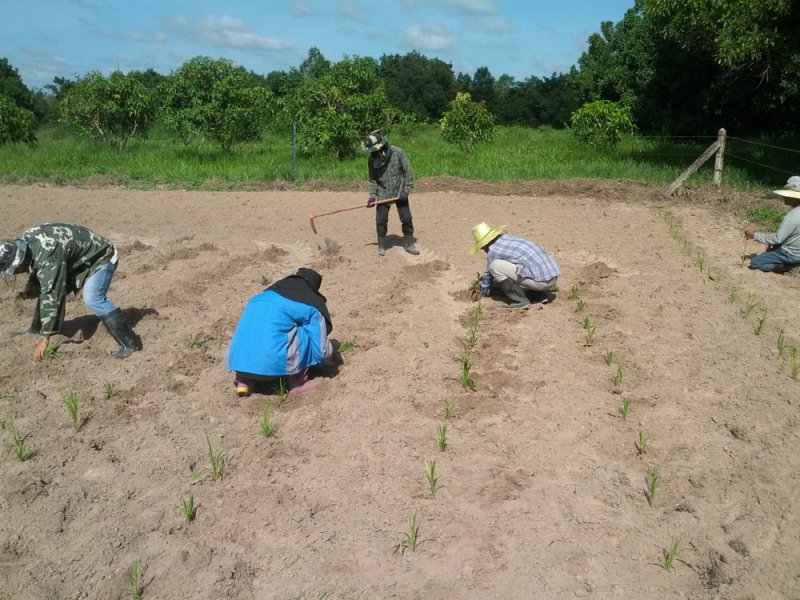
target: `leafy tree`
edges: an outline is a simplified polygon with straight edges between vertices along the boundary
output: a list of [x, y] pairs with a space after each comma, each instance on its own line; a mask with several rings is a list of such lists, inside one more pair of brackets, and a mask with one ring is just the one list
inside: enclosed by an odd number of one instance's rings
[[223, 151], [229, 152], [233, 145], [258, 139], [271, 113], [271, 94], [255, 75], [225, 59], [216, 60], [206, 57], [194, 57], [171, 74], [163, 86], [163, 104], [162, 109], [165, 123], [179, 134], [186, 144], [197, 136], [208, 136], [220, 144]]
[[301, 64], [298, 69], [298, 73], [304, 77], [321, 78], [330, 70], [331, 64], [317, 47], [313, 47], [309, 49], [307, 57]]
[[153, 68], [149, 68], [144, 71], [130, 71], [128, 75], [143, 84], [147, 88], [152, 91], [156, 90], [161, 85], [166, 81], [167, 77], [157, 72]]
[[476, 71], [469, 89], [470, 94], [474, 102], [485, 102], [490, 108], [495, 100], [495, 79], [487, 67], [479, 67]]
[[455, 95], [455, 82], [451, 65], [438, 59], [430, 59], [415, 51], [404, 55], [383, 55], [379, 62], [378, 72], [384, 82], [387, 96], [392, 106], [420, 121], [438, 121], [446, 110], [449, 101]]
[[492, 141], [495, 125], [493, 117], [486, 107], [485, 103], [472, 101], [470, 94], [459, 92], [450, 104], [448, 109], [440, 121], [440, 128], [442, 137], [446, 142], [458, 145], [463, 152], [470, 152], [479, 141]]
[[344, 58], [334, 65], [319, 78], [306, 77], [298, 88], [293, 91], [285, 101], [286, 114], [299, 125], [301, 141], [301, 151], [308, 153], [332, 152], [337, 158], [354, 154], [362, 137], [370, 131], [392, 123], [396, 115], [389, 105], [384, 86], [378, 75], [376, 63], [372, 58]]
[[800, 91], [800, 30], [797, 23], [800, 18], [800, 4], [795, 0], [739, 0], [735, 2], [704, 0], [640, 0], [654, 23], [663, 33], [665, 38], [676, 41], [686, 50], [698, 49], [711, 55], [719, 64], [749, 78], [752, 84], [771, 81], [778, 82], [784, 94], [795, 95]]
[[25, 86], [16, 68], [13, 67], [5, 57], [0, 60], [0, 96], [4, 96], [20, 107], [32, 111], [34, 107], [33, 104], [31, 91]]
[[572, 132], [576, 139], [589, 145], [601, 148], [610, 148], [616, 146], [621, 140], [623, 135], [634, 131], [629, 109], [619, 104], [604, 100], [599, 100], [586, 104], [573, 114], [571, 120]]
[[33, 146], [36, 142], [35, 132], [36, 126], [36, 118], [33, 112], [19, 106], [8, 96], [0, 94], [0, 144], [19, 142], [23, 142]]
[[80, 134], [120, 148], [125, 146], [133, 137], [145, 137], [155, 118], [156, 113], [149, 90], [133, 77], [116, 71], [107, 78], [96, 72], [92, 72], [77, 81], [66, 93], [60, 104], [62, 119], [77, 130]]

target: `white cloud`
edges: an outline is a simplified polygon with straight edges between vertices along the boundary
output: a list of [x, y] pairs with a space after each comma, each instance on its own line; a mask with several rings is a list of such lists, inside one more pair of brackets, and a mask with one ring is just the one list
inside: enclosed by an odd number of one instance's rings
[[311, 6], [304, 2], [296, 1], [292, 2], [289, 8], [291, 14], [296, 17], [307, 17], [316, 16], [320, 14], [315, 8]]
[[287, 50], [293, 47], [292, 43], [287, 40], [256, 34], [241, 20], [228, 15], [217, 16], [211, 15], [197, 22], [193, 22], [187, 18], [182, 16], [177, 17], [174, 21], [176, 29], [188, 37], [198, 39], [218, 46], [242, 49], [251, 49], [275, 51]]
[[438, 6], [447, 9], [451, 9], [458, 12], [484, 14], [496, 14], [498, 11], [495, 0], [402, 0], [403, 4], [408, 7], [415, 8], [419, 6]]
[[415, 49], [425, 51], [442, 51], [451, 49], [453, 45], [453, 39], [449, 32], [444, 28], [438, 25], [414, 25], [405, 30], [404, 39], [405, 43]]
[[367, 18], [355, 4], [351, 2], [340, 2], [338, 7], [341, 15], [346, 19], [350, 21], [362, 23], [368, 22]]
[[468, 19], [468, 25], [473, 29], [489, 34], [495, 34], [512, 33], [517, 30], [514, 23], [503, 17], [496, 16], [488, 17], [472, 18]]

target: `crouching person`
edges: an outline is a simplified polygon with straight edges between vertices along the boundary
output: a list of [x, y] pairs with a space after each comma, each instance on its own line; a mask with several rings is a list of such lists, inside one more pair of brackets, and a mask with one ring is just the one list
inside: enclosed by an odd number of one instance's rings
[[319, 379], [309, 379], [309, 369], [322, 363], [333, 356], [333, 346], [328, 337], [332, 330], [332, 324], [325, 298], [319, 291], [323, 277], [313, 269], [301, 268], [293, 275], [283, 278], [249, 300], [235, 329], [228, 351], [228, 368], [235, 373], [236, 394], [241, 397], [250, 395], [258, 381], [272, 381], [281, 377], [287, 377], [289, 390], [297, 393], [313, 389], [319, 383]]
[[24, 231], [18, 239], [0, 242], [0, 278], [8, 279], [19, 273], [29, 273], [29, 278], [24, 295], [38, 298], [29, 332], [40, 336], [33, 353], [33, 359], [38, 362], [44, 358], [50, 337], [59, 333], [64, 319], [67, 293], [83, 290], [83, 301], [92, 313], [100, 318], [108, 331], [120, 346], [111, 354], [120, 359], [126, 358], [139, 349], [134, 336], [121, 312], [106, 295], [118, 264], [118, 251], [110, 241], [87, 228], [79, 225], [59, 223], [47, 223]]
[[493, 228], [484, 222], [475, 226], [472, 231], [474, 243], [469, 250], [470, 255], [482, 249], [487, 255], [487, 267], [479, 280], [482, 296], [489, 296], [494, 288], [508, 299], [508, 308], [517, 308], [527, 306], [530, 302], [527, 292], [542, 295], [555, 288], [560, 271], [554, 260], [540, 247], [534, 242], [505, 233], [505, 225]]

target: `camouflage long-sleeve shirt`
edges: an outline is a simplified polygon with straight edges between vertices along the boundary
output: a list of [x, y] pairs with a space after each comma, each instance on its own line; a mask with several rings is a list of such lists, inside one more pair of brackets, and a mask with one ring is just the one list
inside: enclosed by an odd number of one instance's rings
[[30, 269], [31, 279], [35, 279], [39, 289], [39, 314], [41, 321], [41, 336], [49, 336], [59, 332], [63, 321], [66, 297], [69, 292], [75, 293], [81, 289], [86, 279], [114, 258], [115, 248], [111, 242], [87, 228], [78, 225], [57, 223], [47, 223], [24, 231], [20, 237], [27, 242], [31, 257]]
[[375, 159], [371, 157], [368, 159], [370, 187], [369, 195], [381, 200], [397, 197], [400, 191], [411, 192], [413, 187], [413, 172], [406, 154], [400, 147], [390, 145], [385, 161]]

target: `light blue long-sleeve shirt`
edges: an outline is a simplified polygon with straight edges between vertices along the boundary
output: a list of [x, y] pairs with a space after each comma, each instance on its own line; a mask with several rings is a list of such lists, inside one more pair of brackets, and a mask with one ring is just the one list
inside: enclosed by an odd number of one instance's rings
[[800, 260], [800, 206], [794, 208], [785, 215], [779, 227], [778, 231], [773, 233], [757, 232], [753, 235], [756, 242], [772, 246], [779, 245], [787, 252]]

